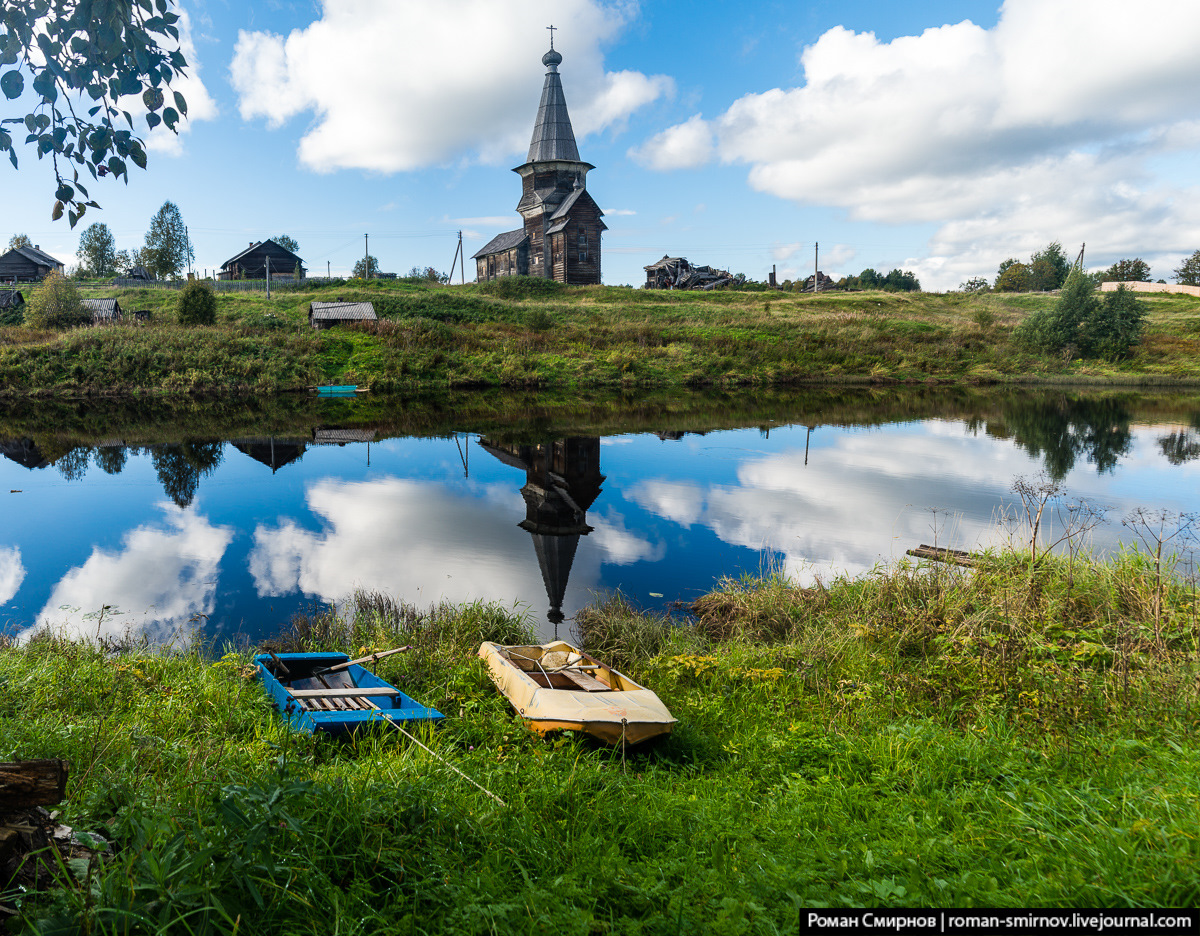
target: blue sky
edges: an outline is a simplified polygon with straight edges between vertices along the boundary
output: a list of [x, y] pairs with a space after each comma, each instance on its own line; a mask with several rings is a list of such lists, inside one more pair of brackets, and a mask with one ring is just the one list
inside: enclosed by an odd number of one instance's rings
[[191, 116], [180, 137], [152, 136], [149, 168], [120, 183], [92, 187], [104, 210], [90, 213], [76, 231], [49, 220], [53, 187], [48, 165], [23, 151], [20, 171], [1, 165], [0, 246], [18, 231], [70, 264], [86, 224], [103, 220], [124, 249], [140, 247], [151, 216], [166, 199], [179, 205], [192, 237], [199, 269], [213, 269], [253, 241], [285, 232], [296, 238], [311, 272], [346, 273], [363, 252], [365, 233], [383, 269], [403, 273], [413, 266], [449, 268], [460, 228], [469, 254], [518, 221], [519, 178], [509, 170], [524, 161], [544, 73], [540, 60], [553, 22], [564, 87], [583, 158], [595, 165], [587, 186], [608, 216], [603, 258], [605, 282], [639, 284], [644, 265], [670, 253], [763, 279], [775, 264], [781, 278], [811, 273], [814, 243], [820, 242], [822, 270], [837, 275], [897, 267], [913, 270], [928, 289], [949, 289], [1058, 239], [1071, 257], [1085, 241], [1089, 268], [1140, 255], [1162, 279], [1200, 246], [1200, 198], [1194, 175], [1200, 148], [1200, 5], [1190, 0], [1009, 0], [1005, 4], [966, 2], [665, 3], [658, 0], [502, 0], [259, 2], [185, 0], [184, 52], [194, 65], [183, 87]]

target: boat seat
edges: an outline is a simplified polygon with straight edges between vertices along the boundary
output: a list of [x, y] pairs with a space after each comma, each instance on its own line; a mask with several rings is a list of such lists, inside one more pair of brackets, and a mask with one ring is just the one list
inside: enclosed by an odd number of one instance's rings
[[592, 676], [586, 673], [569, 669], [558, 670], [558, 674], [564, 676], [579, 688], [589, 692], [612, 691], [612, 687], [598, 680]]

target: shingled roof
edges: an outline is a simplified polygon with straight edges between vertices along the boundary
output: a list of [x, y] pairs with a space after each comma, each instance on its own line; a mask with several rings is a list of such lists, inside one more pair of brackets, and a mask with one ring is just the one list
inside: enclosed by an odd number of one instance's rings
[[92, 322], [96, 324], [115, 322], [120, 319], [122, 311], [116, 298], [87, 298], [81, 300], [82, 307], [91, 314]]
[[528, 153], [527, 162], [560, 161], [581, 161], [566, 104], [561, 81], [556, 67], [562, 62], [562, 55], [552, 49], [543, 56], [542, 62], [547, 68], [542, 95]]
[[527, 240], [528, 235], [523, 227], [516, 230], [503, 233], [492, 239], [471, 258], [474, 259], [492, 254], [498, 253], [518, 247]]
[[378, 318], [371, 302], [315, 302], [310, 303], [309, 316], [310, 322], [374, 321]]

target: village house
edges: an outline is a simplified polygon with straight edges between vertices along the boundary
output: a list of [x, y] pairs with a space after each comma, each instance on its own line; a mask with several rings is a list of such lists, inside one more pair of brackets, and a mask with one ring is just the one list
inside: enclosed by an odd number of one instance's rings
[[522, 179], [522, 195], [516, 209], [522, 217], [523, 227], [498, 235], [473, 256], [477, 263], [477, 281], [485, 281], [513, 275], [528, 275], [570, 284], [599, 284], [601, 280], [601, 233], [606, 230], [601, 211], [586, 189], [586, 173], [595, 167], [580, 159], [558, 71], [563, 56], [552, 48], [541, 60], [547, 71], [526, 162], [514, 170]]
[[252, 242], [247, 248], [224, 263], [217, 276], [218, 280], [246, 280], [267, 279], [268, 267], [272, 277], [294, 277], [299, 270], [299, 278], [303, 279], [306, 272], [301, 258], [272, 240], [268, 240], [259, 242]]
[[371, 302], [319, 302], [315, 301], [310, 304], [308, 316], [310, 326], [315, 329], [326, 329], [338, 324], [365, 321], [378, 321], [375, 311]]
[[40, 281], [51, 272], [56, 271], [61, 274], [65, 266], [56, 259], [41, 251], [39, 246], [13, 248], [0, 256], [0, 282], [29, 282]]

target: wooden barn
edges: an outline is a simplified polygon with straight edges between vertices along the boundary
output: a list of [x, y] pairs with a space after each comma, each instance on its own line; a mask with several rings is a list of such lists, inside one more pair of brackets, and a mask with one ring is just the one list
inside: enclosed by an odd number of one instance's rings
[[541, 99], [526, 162], [514, 170], [522, 178], [522, 196], [516, 208], [524, 223], [521, 228], [498, 235], [473, 256], [477, 263], [477, 280], [483, 281], [511, 275], [529, 275], [577, 285], [601, 283], [601, 236], [606, 227], [602, 219], [603, 213], [586, 189], [586, 173], [595, 167], [580, 159], [557, 67], [563, 59], [553, 48], [541, 58], [547, 69]]
[[14, 247], [0, 256], [0, 282], [31, 282], [40, 281], [51, 272], [56, 271], [62, 274], [65, 265], [41, 251], [39, 247]]
[[365, 321], [378, 321], [375, 311], [371, 302], [314, 302], [310, 304], [308, 316], [310, 327], [320, 330], [340, 324]]
[[92, 325], [114, 324], [120, 321], [122, 316], [122, 310], [117, 299], [113, 298], [86, 298], [81, 300], [82, 305], [91, 315]]
[[302, 259], [295, 254], [271, 240], [252, 242], [245, 250], [226, 261], [217, 276], [221, 280], [245, 280], [266, 279], [268, 266], [272, 277], [293, 277], [298, 267], [301, 280], [306, 274]]

